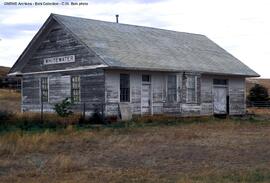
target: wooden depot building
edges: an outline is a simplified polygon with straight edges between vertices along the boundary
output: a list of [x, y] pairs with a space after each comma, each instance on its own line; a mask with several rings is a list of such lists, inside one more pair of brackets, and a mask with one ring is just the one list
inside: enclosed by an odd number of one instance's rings
[[126, 24], [108, 22], [75, 17], [51, 14], [21, 55], [10, 71], [9, 75], [22, 76], [22, 98], [21, 107], [22, 111], [40, 111], [42, 101], [44, 110], [51, 113], [55, 104], [68, 97], [74, 102], [73, 110], [81, 113], [83, 104], [87, 113], [91, 114], [97, 108], [102, 109], [106, 116], [117, 115], [123, 111], [129, 115], [160, 114], [172, 114], [185, 116], [222, 114], [239, 115], [246, 113], [245, 77], [258, 77], [259, 75], [204, 35], [194, 34]]

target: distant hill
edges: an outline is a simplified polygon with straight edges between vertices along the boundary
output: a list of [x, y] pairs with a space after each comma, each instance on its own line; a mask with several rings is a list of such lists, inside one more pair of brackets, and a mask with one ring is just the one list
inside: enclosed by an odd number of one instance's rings
[[256, 84], [258, 84], [262, 85], [268, 89], [268, 93], [270, 94], [270, 79], [247, 79], [246, 82], [246, 90], [248, 95], [250, 89]]
[[0, 66], [0, 77], [2, 77], [6, 76], [10, 69], [10, 67], [8, 67]]
[[21, 84], [20, 78], [14, 77], [7, 77], [7, 75], [10, 69], [10, 67], [8, 67], [0, 66], [0, 88], [4, 88], [20, 90], [20, 82]]

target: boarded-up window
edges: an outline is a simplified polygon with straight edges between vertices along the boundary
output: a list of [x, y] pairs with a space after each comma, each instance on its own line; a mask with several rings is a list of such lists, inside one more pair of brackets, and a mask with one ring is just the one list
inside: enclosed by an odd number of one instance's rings
[[177, 84], [176, 75], [168, 75], [167, 84], [167, 98], [169, 102], [173, 102], [177, 100]]
[[195, 76], [188, 76], [187, 79], [187, 101], [188, 103], [192, 103], [196, 102], [197, 98], [196, 93], [196, 81], [197, 77]]
[[71, 100], [74, 102], [80, 102], [80, 77], [78, 76], [72, 76], [71, 79]]
[[41, 77], [41, 98], [42, 102], [48, 102], [48, 78], [47, 77], [43, 77], [42, 79]]
[[120, 102], [129, 102], [130, 100], [130, 78], [128, 74], [120, 74]]

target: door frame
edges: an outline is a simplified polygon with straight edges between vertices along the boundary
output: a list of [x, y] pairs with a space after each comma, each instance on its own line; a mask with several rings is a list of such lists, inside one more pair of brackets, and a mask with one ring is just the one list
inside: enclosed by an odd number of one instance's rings
[[[142, 90], [143, 86], [142, 88], [143, 85], [147, 85], [151, 86], [149, 88], [149, 101], [150, 99], [149, 108], [149, 115], [153, 115], [152, 102], [153, 97], [152, 92], [153, 94], [152, 89], [152, 76], [151, 74], [143, 73], [142, 72], [141, 77], [141, 116], [145, 114], [142, 112]], [[142, 81], [142, 77], [145, 75], [148, 75], [150, 79], [149, 82]]]
[[[230, 102], [229, 87], [229, 79], [227, 78], [223, 78], [223, 77], [221, 78], [213, 78], [212, 81], [212, 99], [213, 103], [212, 101], [213, 107], [213, 115], [229, 115], [229, 108], [230, 108], [229, 106]], [[226, 99], [225, 97], [226, 103], [226, 113], [222, 114], [215, 113], [214, 104], [215, 106], [214, 101], [214, 89], [216, 88], [226, 88], [226, 97], [225, 95]], [[220, 84], [214, 84], [214, 81], [215, 79], [226, 80], [226, 85]]]

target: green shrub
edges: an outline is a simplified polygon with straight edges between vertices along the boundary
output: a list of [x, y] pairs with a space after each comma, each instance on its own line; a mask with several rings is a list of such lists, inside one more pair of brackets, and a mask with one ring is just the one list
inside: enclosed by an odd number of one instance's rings
[[255, 84], [255, 86], [251, 88], [249, 92], [248, 99], [250, 101], [268, 101], [269, 99], [268, 91], [267, 88], [264, 87], [264, 86], [257, 84]]
[[67, 99], [61, 100], [63, 101], [57, 104], [55, 104], [54, 109], [57, 114], [62, 117], [67, 117], [71, 115], [72, 114], [74, 113], [69, 109], [72, 107], [73, 103], [69, 98], [65, 98]]

